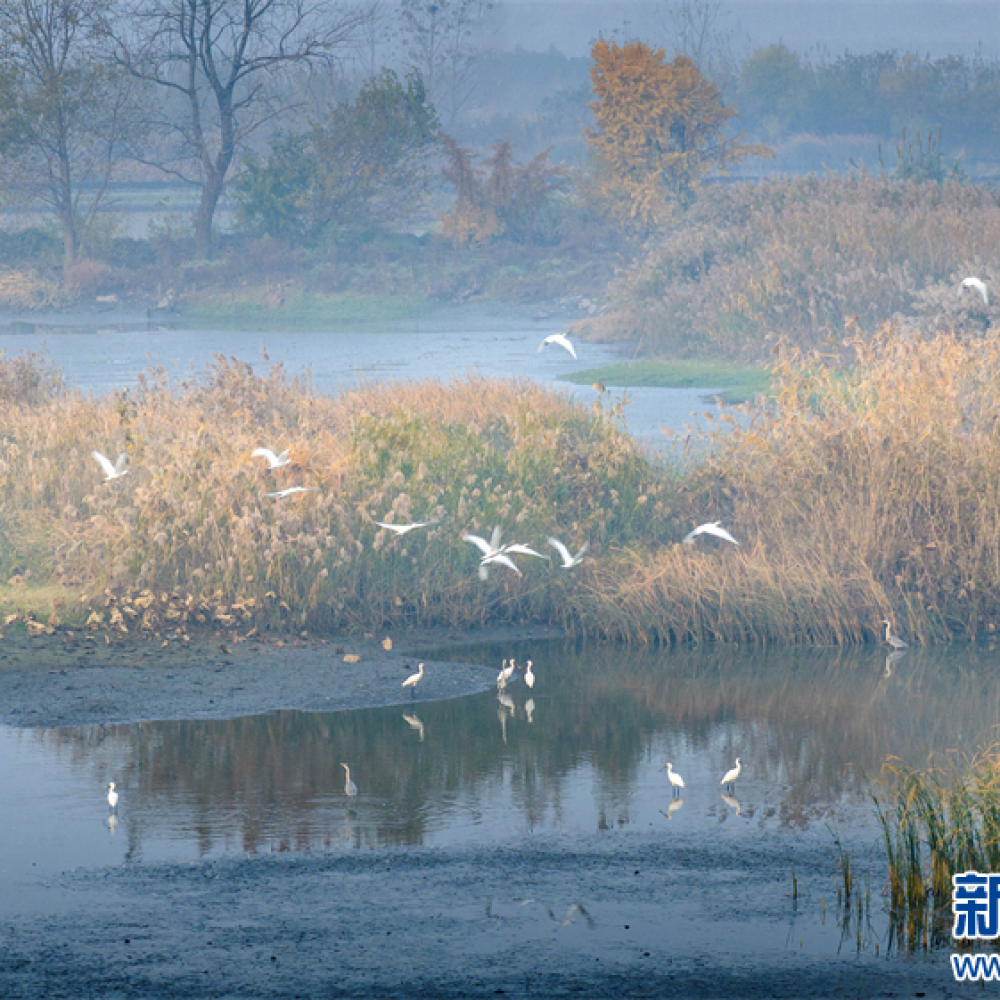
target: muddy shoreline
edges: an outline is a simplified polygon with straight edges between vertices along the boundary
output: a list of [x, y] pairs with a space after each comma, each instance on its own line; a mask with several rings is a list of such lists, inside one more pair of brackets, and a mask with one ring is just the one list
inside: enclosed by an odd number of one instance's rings
[[[425, 659], [425, 676], [411, 696], [400, 684], [415, 669], [423, 649], [445, 650], [475, 643], [558, 638], [561, 631], [539, 627], [491, 629], [461, 634], [442, 629], [415, 631], [376, 638], [284, 639], [234, 644], [222, 638], [200, 637], [189, 642], [135, 641], [105, 645], [103, 639], [58, 633], [37, 639], [14, 633], [0, 641], [0, 724], [23, 728], [70, 726], [190, 719], [225, 719], [280, 710], [339, 711], [454, 698], [487, 690], [496, 683], [497, 665], [477, 665]], [[381, 644], [384, 637], [394, 639], [389, 652]], [[356, 663], [344, 660], [351, 655], [361, 657]]]

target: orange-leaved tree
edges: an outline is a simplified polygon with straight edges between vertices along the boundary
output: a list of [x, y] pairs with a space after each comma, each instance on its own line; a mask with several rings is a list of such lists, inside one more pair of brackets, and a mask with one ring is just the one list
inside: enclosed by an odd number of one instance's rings
[[772, 152], [765, 146], [743, 144], [742, 136], [726, 137], [726, 124], [737, 112], [723, 103], [720, 89], [701, 74], [692, 60], [681, 54], [668, 63], [662, 49], [654, 49], [638, 41], [621, 45], [601, 39], [593, 45], [591, 77], [595, 99], [590, 105], [596, 117], [596, 129], [585, 129], [587, 140], [596, 153], [598, 163], [597, 192], [609, 201], [617, 215], [646, 227], [667, 221], [674, 206], [692, 202], [700, 179], [713, 168], [722, 171], [748, 155], [771, 156]]

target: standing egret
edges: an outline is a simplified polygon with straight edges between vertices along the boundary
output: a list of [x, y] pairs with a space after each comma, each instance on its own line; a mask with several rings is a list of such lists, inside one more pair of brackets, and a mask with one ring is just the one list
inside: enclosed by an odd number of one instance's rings
[[588, 549], [589, 545], [585, 543], [575, 556], [572, 556], [566, 546], [560, 541], [553, 537], [549, 537], [547, 544], [556, 549], [562, 560], [562, 569], [568, 569], [574, 566], [579, 565]]
[[535, 681], [535, 676], [532, 671], [532, 661], [528, 659], [526, 666], [524, 677], [525, 683], [529, 689], [533, 688]]
[[414, 529], [428, 526], [439, 523], [438, 519], [426, 522], [420, 522], [400, 525], [381, 522], [373, 522], [378, 526], [401, 536]]
[[290, 448], [278, 454], [268, 448], [258, 447], [251, 454], [252, 457], [262, 457], [267, 460], [269, 469], [274, 469], [283, 467], [290, 464]]
[[961, 295], [963, 290], [971, 288], [979, 292], [985, 305], [989, 304], [988, 292], [984, 283], [978, 277], [967, 277], [962, 282], [958, 294]]
[[575, 350], [571, 342], [565, 335], [557, 333], [549, 336], [543, 340], [537, 351], [541, 352], [548, 344], [554, 344], [565, 349], [576, 359], [577, 357]]
[[105, 482], [109, 482], [128, 474], [128, 471], [125, 467], [127, 460], [127, 454], [124, 452], [120, 453], [114, 466], [108, 458], [98, 451], [94, 450], [91, 456], [98, 461], [106, 477]]
[[119, 796], [116, 790], [115, 782], [109, 782], [108, 785], [107, 801], [111, 810], [116, 810], [118, 802]]
[[424, 676], [424, 663], [420, 662], [418, 666], [418, 671], [415, 673], [410, 675], [407, 679], [403, 681], [401, 686], [405, 688], [408, 687], [411, 689], [411, 697], [415, 696], [415, 688], [417, 684]]
[[685, 788], [685, 783], [682, 777], [673, 771], [672, 763], [668, 761], [666, 768], [668, 779], [672, 787], [672, 794], [679, 794], [679, 790]]
[[730, 789], [734, 789], [735, 781], [739, 778], [741, 771], [741, 762], [740, 758], [736, 758], [735, 767], [726, 772], [720, 783], [724, 787], [728, 786]]
[[691, 531], [683, 540], [683, 544], [692, 545], [697, 536], [703, 534], [710, 534], [739, 546], [739, 543], [727, 530], [721, 527], [721, 522], [709, 522], [698, 526]]
[[357, 787], [350, 777], [350, 769], [347, 763], [341, 763], [341, 766], [345, 768], [345, 793], [348, 797], [353, 799], [357, 794]]
[[889, 620], [883, 620], [883, 623], [886, 627], [886, 642], [895, 650], [907, 649], [907, 643], [891, 631], [891, 626]]

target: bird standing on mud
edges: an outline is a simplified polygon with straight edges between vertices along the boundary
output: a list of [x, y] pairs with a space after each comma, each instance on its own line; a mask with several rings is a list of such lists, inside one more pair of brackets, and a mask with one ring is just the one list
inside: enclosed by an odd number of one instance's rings
[[401, 686], [404, 688], [409, 687], [411, 692], [411, 697], [415, 695], [415, 688], [418, 683], [424, 676], [424, 663], [420, 662], [418, 666], [418, 671], [410, 675], [403, 681]]

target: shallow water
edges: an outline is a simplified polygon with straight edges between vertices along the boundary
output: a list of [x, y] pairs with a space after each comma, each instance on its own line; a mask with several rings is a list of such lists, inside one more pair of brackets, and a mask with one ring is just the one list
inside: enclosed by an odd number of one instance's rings
[[[176, 381], [203, 373], [215, 355], [238, 358], [262, 372], [278, 362], [295, 374], [310, 369], [317, 390], [331, 392], [366, 382], [430, 378], [451, 379], [473, 372], [492, 377], [527, 377], [561, 390], [590, 406], [597, 397], [592, 388], [559, 381], [561, 375], [620, 361], [623, 355], [612, 345], [576, 342], [577, 361], [561, 348], [550, 346], [540, 353], [537, 347], [548, 334], [563, 331], [571, 317], [534, 318], [529, 311], [467, 306], [444, 308], [417, 319], [324, 332], [252, 332], [188, 329], [144, 329], [145, 318], [138, 314], [0, 314], [0, 351], [10, 354], [43, 350], [74, 384], [99, 393], [135, 386], [138, 375], [158, 365]], [[641, 441], [662, 451], [669, 441], [659, 428], [665, 425], [680, 432], [696, 412], [714, 411], [713, 387], [673, 389], [639, 387], [628, 390], [627, 427]]]
[[[887, 668], [884, 654], [876, 650], [656, 651], [554, 642], [447, 652], [448, 658], [498, 665], [504, 655], [533, 658], [536, 686], [512, 683], [505, 706], [493, 692], [454, 701], [330, 714], [286, 712], [222, 721], [157, 722], [48, 730], [0, 729], [0, 801], [6, 803], [0, 858], [0, 917], [52, 907], [43, 890], [67, 870], [304, 851], [343, 853], [361, 849], [535, 847], [620, 835], [726, 853], [748, 844], [830, 851], [829, 899], [836, 893], [834, 832], [864, 859], [879, 843], [869, 784], [890, 754], [920, 765], [931, 751], [941, 754], [990, 742], [1000, 721], [999, 655], [977, 650], [915, 650]], [[724, 797], [719, 780], [738, 755], [744, 764], [734, 795]], [[672, 797], [662, 768], [668, 760], [687, 783], [681, 800]], [[113, 779], [122, 792], [116, 821], [109, 821], [104, 787]], [[345, 796], [343, 762], [348, 763], [359, 791], [354, 802]], [[831, 929], [822, 947], [834, 947], [839, 939]]]

